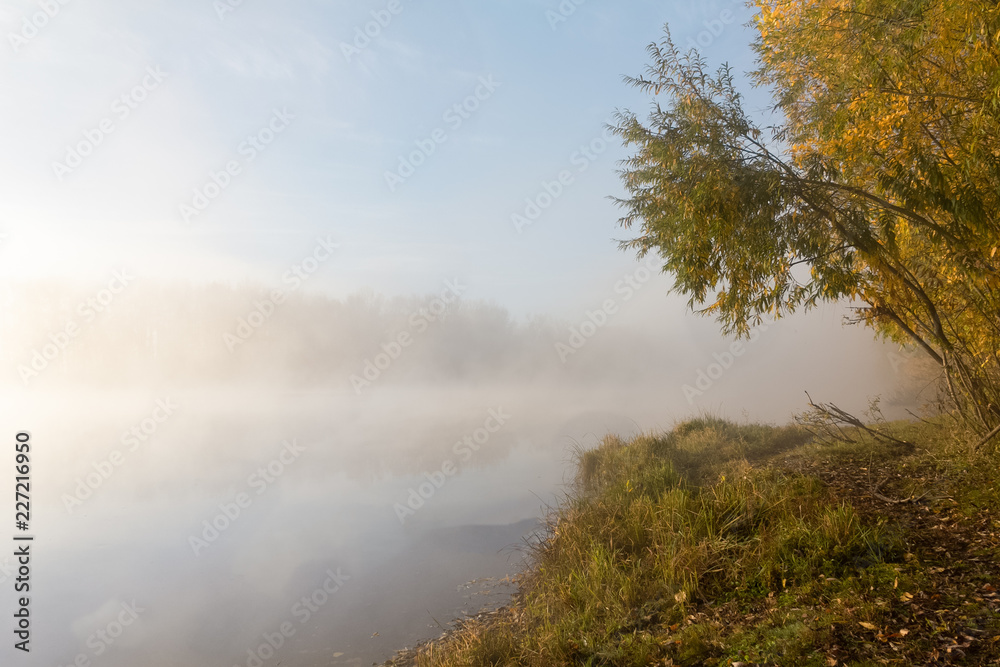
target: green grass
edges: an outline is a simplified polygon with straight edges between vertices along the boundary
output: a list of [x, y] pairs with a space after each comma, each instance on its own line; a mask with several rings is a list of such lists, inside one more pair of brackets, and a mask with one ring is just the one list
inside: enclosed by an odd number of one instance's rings
[[[880, 518], [865, 520], [848, 501], [837, 497], [818, 479], [773, 464], [777, 459], [834, 460], [836, 465], [856, 465], [900, 455], [861, 437], [857, 443], [821, 447], [799, 426], [738, 425], [712, 417], [682, 423], [668, 433], [642, 435], [628, 441], [609, 435], [598, 449], [580, 452], [575, 490], [551, 519], [551, 537], [536, 550], [533, 568], [523, 576], [520, 595], [505, 613], [484, 622], [475, 622], [424, 649], [417, 660], [421, 666], [727, 664], [736, 660], [794, 665], [831, 664], [815, 647], [853, 641], [842, 628], [882, 627], [904, 592], [921, 588], [921, 568], [906, 562], [907, 550], [902, 529]], [[932, 423], [891, 424], [895, 432], [930, 448], [918, 462], [927, 475], [956, 474], [963, 467], [978, 483], [965, 487], [980, 506], [998, 507], [996, 482], [952, 452], [949, 432]]]

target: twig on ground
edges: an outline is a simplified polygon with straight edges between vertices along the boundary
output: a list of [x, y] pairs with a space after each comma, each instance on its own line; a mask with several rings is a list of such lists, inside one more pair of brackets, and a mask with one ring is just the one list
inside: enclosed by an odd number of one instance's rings
[[974, 451], [979, 451], [982, 447], [999, 433], [1000, 433], [1000, 424], [990, 432], [979, 441], [974, 447]]
[[916, 503], [918, 502], [928, 495], [929, 492], [925, 492], [918, 497], [911, 494], [909, 497], [902, 499], [894, 499], [880, 493], [880, 490], [888, 483], [889, 479], [887, 479], [882, 482], [871, 489], [871, 494], [878, 499], [890, 504], [899, 504]]
[[878, 439], [905, 446], [911, 450], [916, 447], [913, 443], [900, 439], [868, 426], [858, 418], [832, 403], [820, 404], [815, 403], [807, 391], [805, 392], [809, 401], [809, 405], [819, 414], [825, 418], [827, 424], [831, 424], [841, 430], [841, 424], [846, 424], [869, 434]]

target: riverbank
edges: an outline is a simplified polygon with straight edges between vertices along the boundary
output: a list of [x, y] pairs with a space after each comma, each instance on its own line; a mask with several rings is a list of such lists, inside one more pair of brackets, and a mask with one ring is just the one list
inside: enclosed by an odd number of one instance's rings
[[741, 425], [706, 417], [681, 424], [667, 434], [643, 435], [627, 441], [609, 435], [599, 448], [580, 454], [575, 491], [551, 518], [549, 539], [534, 552], [533, 566], [520, 577], [520, 591], [508, 608], [467, 620], [440, 639], [399, 655], [387, 665], [433, 667], [465, 665], [781, 665], [1000, 664], [1000, 488], [996, 453], [974, 453], [952, 425], [943, 420], [885, 424], [881, 429], [906, 445], [850, 430], [841, 432], [849, 441], [822, 441], [800, 426]]

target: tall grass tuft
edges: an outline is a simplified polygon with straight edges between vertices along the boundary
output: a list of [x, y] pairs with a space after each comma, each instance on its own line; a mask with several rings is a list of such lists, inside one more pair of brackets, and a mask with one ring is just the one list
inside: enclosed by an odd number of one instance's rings
[[[646, 665], [670, 655], [697, 661], [712, 644], [705, 628], [684, 628], [682, 640], [664, 638], [685, 619], [688, 606], [702, 602], [748, 604], [821, 577], [848, 578], [871, 566], [902, 555], [895, 536], [883, 525], [865, 525], [848, 505], [834, 501], [818, 480], [756, 466], [752, 463], [805, 444], [810, 435], [798, 426], [739, 425], [709, 416], [680, 424], [669, 433], [640, 435], [628, 441], [609, 435], [597, 449], [580, 453], [574, 493], [557, 511], [549, 538], [534, 553], [535, 566], [524, 578], [520, 596], [507, 615], [491, 623], [473, 624], [420, 657], [420, 665]], [[678, 640], [685, 646], [681, 653], [668, 653]]]

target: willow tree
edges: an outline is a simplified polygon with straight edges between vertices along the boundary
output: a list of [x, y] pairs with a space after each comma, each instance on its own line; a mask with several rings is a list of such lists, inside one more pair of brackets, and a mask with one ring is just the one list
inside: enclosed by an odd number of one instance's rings
[[778, 316], [825, 301], [849, 299], [861, 304], [857, 319], [896, 341], [916, 344], [942, 366], [955, 407], [981, 432], [992, 431], [1000, 420], [1000, 31], [1000, 4], [979, 0], [755, 0], [757, 69], [749, 77], [774, 95], [776, 124], [766, 126], [747, 113], [729, 66], [711, 72], [697, 51], [681, 53], [668, 35], [648, 48], [652, 62], [643, 76], [627, 79], [654, 99], [646, 122], [629, 112], [620, 113], [615, 130], [634, 151], [620, 171], [629, 196], [618, 201], [626, 210], [620, 224], [640, 232], [623, 247], [659, 254], [692, 308], [717, 316], [726, 332], [744, 335], [765, 315]]

